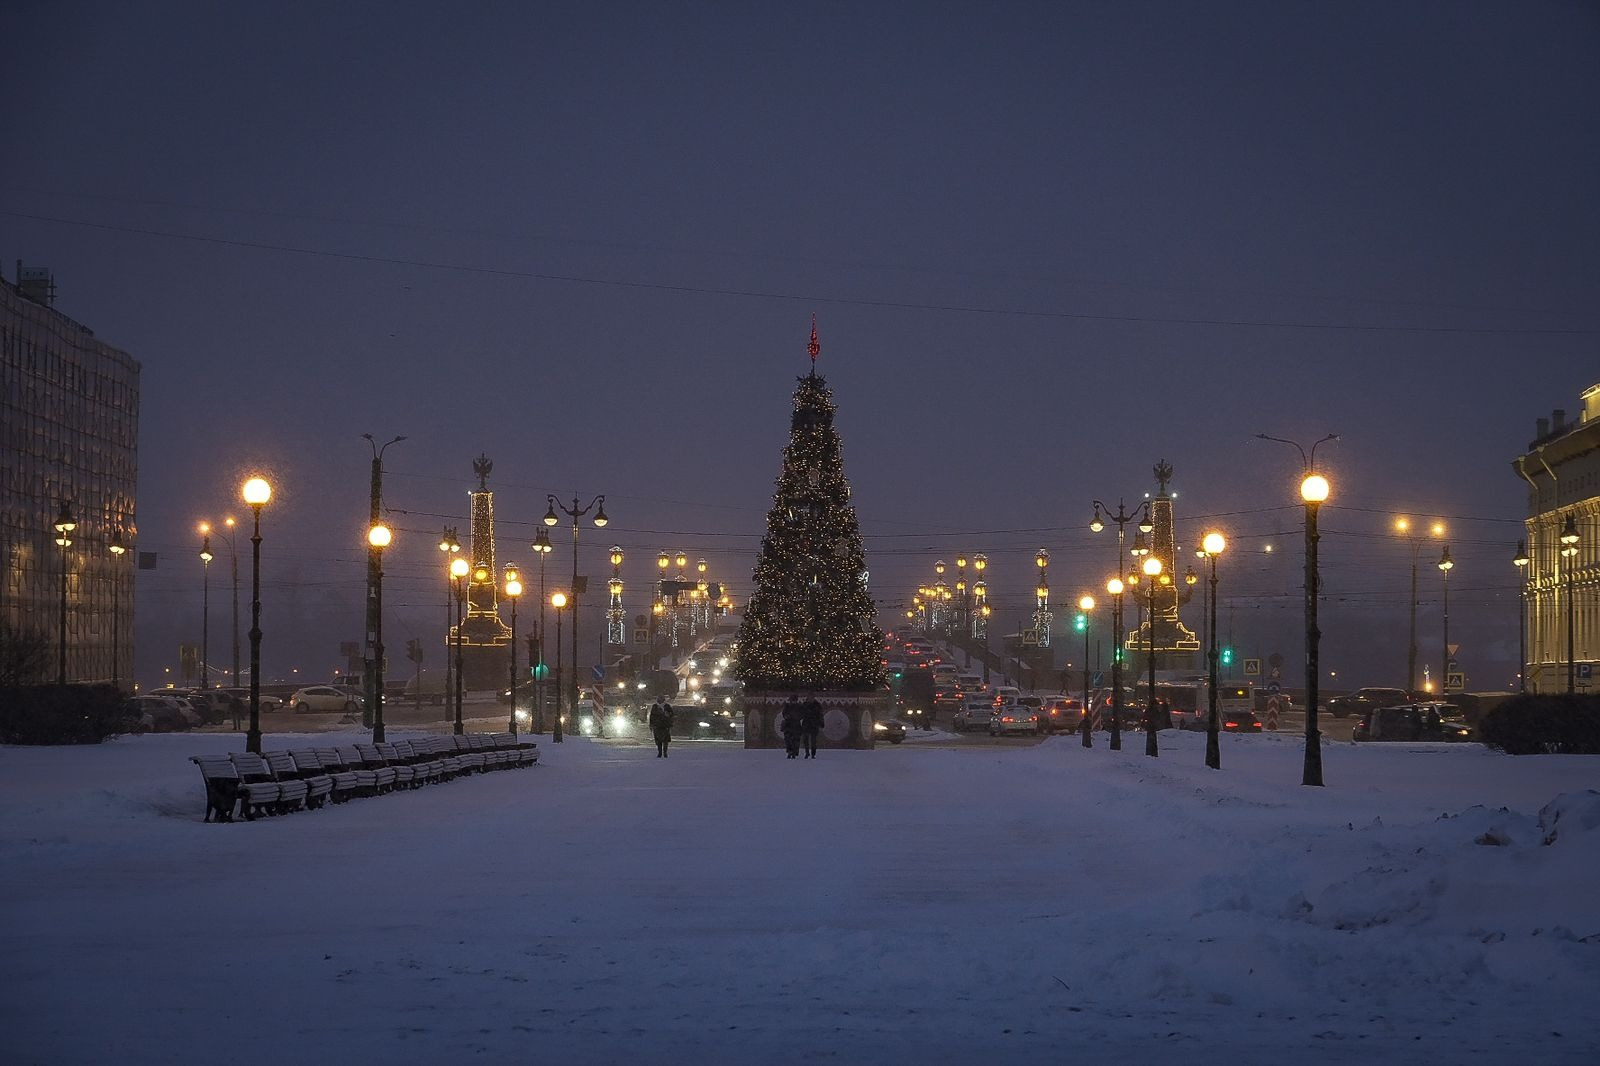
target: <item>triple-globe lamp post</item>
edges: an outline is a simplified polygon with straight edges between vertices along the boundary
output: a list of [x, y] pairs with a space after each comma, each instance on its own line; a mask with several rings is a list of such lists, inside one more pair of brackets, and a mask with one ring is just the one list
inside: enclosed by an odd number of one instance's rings
[[[559, 503], [553, 494], [547, 494], [548, 508], [543, 520], [544, 524], [552, 527], [558, 523], [557, 509], [572, 519], [573, 566], [570, 599], [572, 614], [571, 627], [572, 679], [567, 688], [570, 698], [569, 705], [575, 715], [578, 699], [578, 687], [577, 652], [578, 632], [577, 601], [579, 586], [578, 571], [579, 520], [591, 510], [596, 510], [593, 522], [597, 528], [604, 528], [609, 521], [604, 508], [605, 495], [601, 494], [593, 498], [586, 506], [579, 507], [579, 496], [574, 496], [571, 508]], [[687, 560], [681, 552], [678, 557], [678, 565], [681, 569]]]

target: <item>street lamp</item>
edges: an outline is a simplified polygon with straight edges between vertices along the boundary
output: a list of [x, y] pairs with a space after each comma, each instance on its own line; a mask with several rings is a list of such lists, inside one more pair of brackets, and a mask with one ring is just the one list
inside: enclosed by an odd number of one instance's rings
[[112, 634], [112, 686], [120, 695], [120, 586], [122, 578], [121, 557], [129, 550], [122, 539], [122, 528], [118, 526], [113, 528], [108, 548], [113, 558], [114, 566], [112, 580], [113, 601]]
[[[543, 732], [544, 708], [543, 694], [545, 669], [544, 653], [545, 601], [545, 576], [546, 560], [553, 547], [544, 528], [540, 528], [531, 547], [538, 554], [540, 569], [539, 617], [537, 646], [537, 664], [535, 668], [535, 700], [536, 706], [533, 717], [534, 732]], [[561, 735], [558, 713], [554, 739], [559, 742]]]
[[507, 563], [504, 568], [504, 593], [510, 603], [510, 628], [511, 632], [510, 647], [510, 720], [509, 731], [514, 735], [518, 734], [517, 711], [517, 694], [518, 684], [517, 661], [517, 599], [522, 594], [523, 588], [518, 568], [513, 564]]
[[[1394, 522], [1395, 531], [1408, 540], [1412, 547], [1410, 617], [1407, 675], [1408, 681], [1408, 692], [1417, 689], [1416, 663], [1418, 651], [1417, 637], [1418, 583], [1418, 566], [1420, 549], [1425, 539], [1419, 530], [1414, 530], [1410, 518], [1400, 515]], [[1428, 533], [1434, 537], [1442, 537], [1446, 531], [1443, 522], [1435, 521], [1429, 525]]]
[[464, 734], [463, 712], [464, 692], [464, 680], [462, 646], [463, 613], [466, 595], [466, 581], [472, 568], [463, 556], [455, 556], [450, 561], [449, 572], [453, 587], [456, 609], [453, 633], [454, 643], [454, 709], [453, 732], [457, 735]]
[[1220, 761], [1218, 699], [1218, 671], [1219, 659], [1217, 635], [1217, 558], [1226, 548], [1226, 541], [1221, 533], [1213, 531], [1206, 533], [1202, 540], [1202, 552], [1210, 562], [1209, 633], [1208, 660], [1209, 668], [1207, 737], [1205, 763], [1208, 768], [1220, 770]]
[[1314, 472], [1315, 450], [1322, 443], [1339, 439], [1337, 434], [1329, 434], [1313, 443], [1309, 455], [1298, 442], [1257, 434], [1257, 438], [1287, 444], [1296, 448], [1302, 457], [1303, 478], [1299, 488], [1305, 509], [1305, 577], [1304, 581], [1306, 644], [1306, 710], [1305, 747], [1302, 785], [1322, 787], [1323, 783], [1318, 716], [1319, 651], [1320, 635], [1317, 613], [1320, 584], [1317, 519], [1319, 506], [1328, 499], [1331, 489], [1327, 478]]
[[1159, 557], [1148, 553], [1142, 562], [1142, 571], [1149, 578], [1147, 595], [1149, 628], [1148, 668], [1149, 690], [1146, 717], [1146, 756], [1158, 757], [1158, 725], [1156, 699], [1156, 663], [1154, 652], [1155, 593], [1160, 579], [1163, 575], [1163, 564]]
[[[223, 528], [215, 528], [203, 523], [200, 532], [214, 534], [222, 538], [230, 549], [230, 567], [232, 602], [232, 659], [231, 684], [236, 688], [239, 684], [240, 662], [238, 576], [238, 570], [235, 537], [237, 522], [232, 516], [224, 518]], [[233, 701], [235, 712], [235, 728], [238, 729], [238, 720], [237, 701]]]
[[1110, 745], [1110, 750], [1121, 750], [1120, 712], [1121, 708], [1121, 680], [1123, 608], [1124, 582], [1118, 577], [1114, 577], [1107, 582], [1107, 591], [1113, 598], [1113, 652]]
[[[363, 724], [374, 728], [374, 743], [381, 741], [381, 730], [377, 725], [376, 711], [381, 705], [381, 695], [377, 687], [382, 675], [382, 666], [374, 661], [381, 655], [376, 647], [376, 635], [382, 630], [378, 614], [381, 607], [381, 593], [377, 590], [381, 580], [381, 547], [369, 541], [367, 576], [367, 605], [366, 620], [367, 642], [363, 676], [366, 704], [363, 714]], [[369, 530], [380, 526], [383, 456], [389, 446], [407, 439], [404, 435], [394, 437], [380, 447], [371, 433], [362, 433], [361, 437], [368, 442], [372, 454], [369, 483]]]
[[1440, 677], [1440, 690], [1441, 696], [1448, 691], [1450, 658], [1448, 581], [1449, 573], [1454, 564], [1450, 554], [1449, 546], [1445, 544], [1438, 566], [1442, 576], [1443, 598], [1443, 628], [1442, 667]]
[[1527, 691], [1526, 668], [1527, 663], [1526, 640], [1526, 588], [1525, 573], [1530, 561], [1524, 542], [1519, 541], [1512, 561], [1519, 571], [1519, 691], [1525, 695]]
[[1083, 748], [1092, 748], [1092, 731], [1090, 727], [1089, 708], [1091, 678], [1089, 653], [1090, 645], [1090, 615], [1096, 605], [1092, 595], [1081, 595], [1078, 605], [1081, 614], [1084, 637], [1083, 694], [1080, 730]]
[[[204, 535], [200, 557], [203, 567], [203, 603], [202, 626], [202, 644], [200, 666], [201, 689], [209, 689], [208, 651], [209, 631], [209, 564], [214, 557], [210, 549], [209, 536]], [[209, 532], [209, 526], [203, 525], [202, 530]]]
[[372, 701], [369, 713], [371, 718], [373, 743], [382, 743], [385, 739], [383, 714], [384, 694], [384, 649], [381, 626], [382, 616], [382, 552], [392, 542], [392, 530], [380, 522], [370, 526], [367, 537], [371, 557], [376, 560], [376, 566], [368, 571], [371, 577], [369, 619], [370, 623], [369, 640], [373, 658], [372, 681]]
[[[568, 597], [564, 592], [557, 590], [550, 595], [550, 603], [556, 614], [556, 643], [557, 659], [555, 669], [557, 693], [556, 722], [553, 735], [553, 741], [560, 744], [563, 740], [562, 728], [563, 702], [563, 672], [561, 638], [562, 612], [568, 605]], [[575, 712], [576, 701], [572, 705]]]
[[262, 509], [271, 498], [272, 488], [264, 478], [255, 475], [244, 483], [241, 492], [244, 502], [252, 508], [253, 515], [252, 554], [252, 583], [251, 628], [249, 635], [251, 655], [250, 706], [250, 727], [247, 733], [247, 752], [261, 754], [261, 737], [259, 717], [259, 689], [261, 632], [260, 625], [260, 519]]
[[[574, 496], [571, 509], [559, 503], [553, 495], [547, 494], [549, 508], [543, 519], [546, 526], [554, 526], [558, 521], [556, 508], [572, 519], [573, 563], [571, 597], [572, 621], [571, 625], [572, 681], [569, 687], [570, 699], [569, 704], [575, 713], [578, 698], [577, 683], [577, 665], [578, 619], [577, 612], [579, 519], [593, 509], [597, 509], [592, 521], [597, 528], [603, 528], [609, 521], [604, 509], [604, 494], [598, 495], [585, 506], [579, 508], [579, 497]], [[677, 559], [680, 570], [686, 564], [686, 558], [681, 552]]]
[[1574, 578], [1580, 538], [1574, 514], [1568, 513], [1559, 537], [1560, 553], [1564, 560], [1563, 567], [1566, 579], [1567, 649], [1567, 694], [1575, 694], [1574, 587]]
[[61, 565], [59, 627], [58, 642], [58, 684], [65, 685], [67, 678], [67, 603], [69, 562], [68, 549], [73, 544], [69, 534], [76, 528], [76, 521], [68, 502], [62, 500], [54, 528], [57, 533], [55, 542], [62, 552]]
[[450, 630], [452, 621], [454, 596], [453, 579], [450, 570], [450, 560], [461, 551], [457, 528], [452, 526], [445, 526], [438, 547], [441, 552], [446, 554], [447, 563], [445, 569], [446, 643], [444, 659], [445, 666], [442, 704], [448, 706], [454, 692], [452, 681], [453, 671]]

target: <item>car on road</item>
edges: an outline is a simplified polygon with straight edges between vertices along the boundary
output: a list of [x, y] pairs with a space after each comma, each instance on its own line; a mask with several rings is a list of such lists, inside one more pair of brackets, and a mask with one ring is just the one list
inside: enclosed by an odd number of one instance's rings
[[1472, 740], [1472, 728], [1459, 718], [1459, 710], [1452, 705], [1432, 701], [1377, 708], [1364, 712], [1352, 733], [1351, 741], [1362, 742], [1387, 741], [1415, 742], [1420, 741], [1463, 742]]
[[1063, 695], [1054, 695], [1043, 698], [1041, 713], [1041, 731], [1050, 734], [1061, 732], [1075, 734], [1082, 723], [1083, 715], [1081, 700]]
[[1220, 732], [1237, 733], [1260, 733], [1263, 729], [1263, 725], [1254, 712], [1246, 710], [1234, 709], [1220, 711], [1218, 724]]
[[952, 717], [952, 729], [957, 732], [964, 732], [988, 728], [989, 720], [994, 716], [995, 710], [993, 703], [987, 698], [967, 699], [961, 710]]
[[1337, 697], [1327, 701], [1326, 708], [1334, 717], [1343, 718], [1353, 714], [1359, 715], [1371, 710], [1398, 705], [1410, 702], [1411, 698], [1405, 689], [1382, 687], [1363, 687], [1345, 696]]
[[362, 707], [362, 696], [331, 686], [309, 686], [297, 690], [291, 695], [288, 704], [295, 713], [358, 713]]
[[[217, 690], [238, 703], [241, 714], [248, 714], [250, 699], [250, 691], [248, 687], [237, 687]], [[282, 698], [265, 692], [259, 692], [258, 697], [258, 705], [261, 712], [266, 713], [274, 712], [282, 709], [283, 703]]]
[[1020, 706], [1001, 707], [990, 720], [988, 728], [991, 736], [997, 736], [1017, 734], [1036, 734], [1039, 730], [1039, 717], [1037, 712]]
[[1014, 704], [1021, 695], [1020, 689], [1014, 686], [1004, 685], [995, 688], [993, 692], [992, 705], [998, 708]]
[[898, 719], [892, 718], [874, 722], [874, 732], [875, 740], [884, 741], [893, 744], [899, 744], [904, 741], [908, 731], [906, 723]]

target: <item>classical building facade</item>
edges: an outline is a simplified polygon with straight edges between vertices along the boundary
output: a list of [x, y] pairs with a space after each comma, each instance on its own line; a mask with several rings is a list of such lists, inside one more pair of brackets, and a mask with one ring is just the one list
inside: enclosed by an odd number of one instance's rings
[[[1555, 410], [1549, 419], [1539, 418], [1527, 452], [1514, 460], [1512, 465], [1528, 486], [1523, 597], [1527, 632], [1527, 663], [1523, 666], [1530, 691], [1566, 692], [1569, 662], [1576, 664], [1575, 675], [1592, 672], [1600, 658], [1600, 383], [1581, 393], [1582, 408], [1576, 420], [1568, 420], [1565, 410]], [[1581, 679], [1574, 685], [1578, 690], [1600, 691], [1600, 676]], [[1563, 555], [1562, 533], [1577, 534], [1576, 553]]]
[[[136, 494], [140, 364], [129, 355], [97, 339], [90, 330], [52, 308], [54, 284], [47, 270], [23, 270], [19, 264], [17, 285], [0, 279], [0, 616], [12, 632], [31, 630], [48, 636], [50, 653], [43, 681], [56, 678], [65, 573], [66, 671], [68, 681], [117, 681], [128, 687], [132, 674], [135, 551], [111, 552], [113, 542], [128, 550], [136, 545]], [[75, 522], [65, 547], [58, 545], [55, 524], [65, 504]]]

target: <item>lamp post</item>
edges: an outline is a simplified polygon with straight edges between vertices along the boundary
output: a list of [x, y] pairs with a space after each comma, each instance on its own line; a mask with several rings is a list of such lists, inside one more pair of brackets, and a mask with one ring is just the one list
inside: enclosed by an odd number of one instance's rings
[[[626, 617], [622, 599], [623, 583], [620, 577], [620, 566], [624, 560], [624, 552], [620, 545], [612, 545], [609, 556], [613, 571], [608, 583], [607, 636], [607, 644], [619, 647], [626, 653], [626, 635], [625, 631]], [[709, 602], [706, 610], [707, 624], [709, 628], [711, 614]], [[704, 575], [705, 560], [701, 559], [699, 565]]]
[[[966, 570], [968, 559], [965, 553], [958, 553], [955, 560], [957, 570], [956, 591], [956, 628], [961, 633], [963, 647], [967, 644], [970, 621], [970, 608], [968, 596], [968, 586], [966, 580]], [[970, 654], [967, 662], [970, 666]]]
[[367, 538], [371, 554], [377, 561], [377, 566], [370, 573], [371, 578], [369, 619], [371, 627], [369, 637], [372, 659], [371, 681], [372, 697], [370, 708], [373, 743], [381, 743], [385, 741], [384, 710], [384, 665], [385, 651], [382, 636], [382, 552], [392, 542], [392, 531], [379, 521], [369, 528]]
[[251, 673], [250, 688], [250, 722], [247, 734], [247, 752], [260, 754], [261, 749], [259, 681], [261, 633], [260, 622], [260, 519], [262, 509], [272, 496], [271, 485], [263, 478], [256, 476], [247, 480], [241, 489], [243, 501], [253, 509], [252, 556], [252, 583], [251, 628], [249, 632]]
[[[382, 629], [378, 614], [381, 604], [381, 547], [369, 541], [366, 626], [368, 635], [363, 683], [365, 688], [366, 706], [363, 713], [364, 725], [374, 729], [374, 743], [381, 739], [380, 732], [376, 724], [376, 713], [382, 699], [377, 687], [383, 668], [374, 661], [378, 654], [373, 635]], [[368, 442], [372, 453], [369, 484], [369, 530], [380, 526], [382, 472], [382, 457], [387, 448], [393, 444], [405, 440], [406, 436], [396, 436], [380, 447], [370, 433], [363, 433], [361, 437]]]
[[1120, 577], [1114, 577], [1107, 582], [1107, 591], [1113, 598], [1113, 652], [1110, 745], [1110, 750], [1121, 750], [1120, 712], [1121, 706], [1121, 677], [1123, 606], [1124, 584]]
[[504, 568], [504, 593], [510, 603], [510, 626], [511, 630], [510, 649], [510, 716], [509, 731], [514, 735], [518, 734], [517, 713], [517, 693], [518, 685], [517, 662], [517, 600], [523, 590], [518, 568], [513, 564], [507, 563]]
[[1526, 583], [1524, 575], [1530, 560], [1524, 542], [1519, 541], [1512, 562], [1519, 570], [1519, 692], [1525, 695], [1527, 691], [1526, 668], [1527, 662], [1526, 639]]
[[[200, 557], [203, 568], [203, 602], [202, 625], [202, 643], [200, 665], [201, 689], [209, 689], [208, 647], [209, 637], [209, 564], [214, 557], [210, 549], [209, 535], [204, 535]], [[209, 532], [209, 525], [201, 527]]]
[[[587, 506], [579, 507], [579, 497], [574, 496], [571, 509], [559, 503], [553, 495], [547, 494], [549, 508], [543, 519], [546, 526], [554, 526], [558, 521], [556, 513], [557, 508], [572, 519], [573, 566], [570, 600], [572, 612], [571, 637], [572, 680], [568, 688], [570, 697], [569, 706], [575, 711], [577, 704], [577, 656], [578, 630], [577, 599], [579, 591], [578, 566], [579, 519], [593, 509], [597, 509], [592, 523], [598, 528], [602, 528], [609, 522], [604, 509], [604, 494], [596, 495]], [[677, 560], [680, 570], [685, 564], [685, 557], [680, 553]], [[558, 628], [561, 621], [558, 614]]]
[[1212, 769], [1220, 769], [1219, 721], [1218, 708], [1218, 669], [1219, 661], [1216, 614], [1217, 608], [1217, 557], [1226, 549], [1226, 541], [1221, 533], [1213, 531], [1204, 535], [1202, 542], [1202, 552], [1210, 562], [1209, 592], [1208, 701], [1207, 737], [1205, 759], [1205, 765]]
[[1569, 695], [1575, 694], [1574, 586], [1574, 580], [1580, 537], [1576, 524], [1575, 515], [1568, 513], [1559, 536], [1566, 580], [1567, 691]]
[[[1412, 548], [1410, 614], [1407, 671], [1407, 692], [1417, 689], [1416, 663], [1418, 654], [1417, 633], [1418, 589], [1418, 568], [1420, 548], [1424, 542], [1424, 537], [1413, 529], [1411, 521], [1407, 516], [1398, 516], [1393, 523], [1395, 531], [1407, 539]], [[1435, 537], [1442, 537], [1446, 531], [1443, 522], [1434, 521], [1429, 527], [1428, 533]]]
[[[550, 602], [556, 613], [556, 647], [557, 657], [555, 671], [557, 690], [556, 722], [553, 739], [558, 743], [562, 742], [562, 720], [564, 697], [562, 653], [561, 641], [562, 611], [570, 601], [565, 593], [559, 590], [551, 593]], [[572, 706], [576, 707], [575, 700]]]
[[1291, 445], [1301, 453], [1303, 472], [1300, 490], [1305, 509], [1305, 558], [1306, 700], [1305, 750], [1302, 785], [1323, 786], [1318, 717], [1319, 648], [1320, 636], [1317, 613], [1320, 584], [1317, 519], [1319, 507], [1330, 496], [1330, 484], [1324, 476], [1314, 472], [1315, 449], [1322, 443], [1339, 439], [1337, 434], [1329, 434], [1313, 443], [1309, 455], [1298, 442], [1257, 434], [1257, 438]]
[[67, 681], [67, 608], [69, 559], [68, 550], [72, 543], [70, 535], [77, 525], [69, 503], [63, 499], [54, 525], [57, 535], [55, 542], [61, 549], [61, 565], [58, 644], [58, 684], [65, 685]]
[[1083, 617], [1084, 649], [1083, 682], [1083, 696], [1080, 729], [1082, 736], [1082, 747], [1087, 748], [1092, 747], [1092, 731], [1090, 727], [1089, 708], [1091, 678], [1089, 654], [1090, 650], [1090, 615], [1096, 605], [1092, 595], [1081, 595], [1078, 605]]
[[1438, 566], [1442, 576], [1443, 602], [1443, 628], [1442, 665], [1440, 677], [1440, 693], [1441, 697], [1448, 691], [1450, 659], [1448, 577], [1454, 564], [1449, 551], [1449, 546], [1445, 544]]
[[466, 583], [471, 567], [464, 557], [456, 556], [450, 562], [449, 571], [453, 586], [456, 609], [453, 633], [454, 653], [454, 706], [453, 733], [460, 736], [464, 733], [463, 713], [464, 685], [462, 642], [463, 615], [466, 596]]
[[460, 554], [461, 548], [456, 527], [445, 526], [438, 546], [440, 551], [446, 554], [447, 561], [445, 570], [446, 642], [444, 659], [445, 667], [442, 704], [448, 706], [452, 698], [453, 688], [452, 682], [453, 670], [450, 633], [453, 614], [454, 588], [450, 565], [455, 555]]
[[1154, 653], [1155, 592], [1164, 575], [1162, 561], [1153, 554], [1146, 554], [1142, 564], [1142, 570], [1149, 580], [1147, 598], [1148, 606], [1147, 615], [1149, 620], [1148, 675], [1149, 685], [1146, 718], [1146, 756], [1158, 757], [1158, 728], [1156, 684], [1156, 664]]
[[[112, 590], [113, 594], [112, 639], [112, 686], [120, 695], [120, 585], [122, 578], [121, 557], [129, 550], [122, 538], [122, 527], [116, 526], [112, 531], [108, 549], [113, 558]], [[237, 711], [235, 715], [237, 727]]]
[[[538, 554], [540, 579], [538, 632], [537, 641], [537, 664], [534, 671], [535, 679], [535, 702], [534, 723], [536, 731], [543, 731], [545, 707], [543, 696], [545, 668], [544, 652], [545, 608], [546, 597], [545, 576], [546, 560], [553, 547], [544, 528], [540, 528], [531, 547]], [[558, 712], [554, 729], [554, 742], [561, 742], [561, 726]]]
[[[1115, 523], [1117, 527], [1117, 567], [1119, 574], [1124, 564], [1123, 557], [1126, 525], [1137, 519], [1137, 530], [1141, 533], [1149, 533], [1154, 529], [1148, 503], [1144, 505], [1143, 510], [1130, 514], [1126, 512], [1124, 502], [1119, 498], [1118, 508], [1114, 514], [1108, 506], [1097, 499], [1093, 501], [1094, 513], [1090, 525], [1091, 532], [1099, 533], [1104, 529], [1106, 520]], [[1113, 595], [1120, 597], [1116, 600], [1114, 630], [1117, 635], [1113, 663], [1114, 678], [1120, 678], [1122, 607], [1120, 592]], [[1114, 712], [1110, 746], [1112, 750], [1121, 750], [1120, 724]], [[1120, 707], [1120, 684], [1114, 680], [1113, 700], [1115, 706]]]

